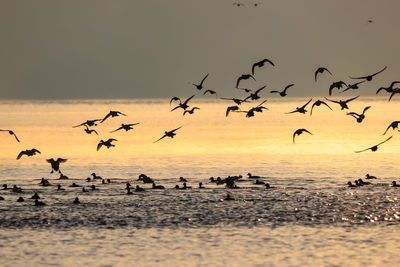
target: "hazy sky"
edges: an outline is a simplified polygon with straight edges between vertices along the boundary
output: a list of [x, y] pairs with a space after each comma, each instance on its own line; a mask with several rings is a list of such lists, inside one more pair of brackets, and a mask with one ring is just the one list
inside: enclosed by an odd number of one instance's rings
[[[215, 90], [222, 96], [240, 96], [244, 94], [233, 88], [239, 74], [251, 72], [251, 64], [266, 57], [277, 63], [275, 68], [265, 67], [256, 73], [257, 82], [243, 82], [249, 88], [257, 88], [266, 84], [268, 90], [280, 89], [289, 83], [296, 83], [289, 94], [295, 96], [326, 95], [330, 82], [338, 80], [350, 81], [348, 75], [366, 75], [377, 71], [386, 65], [388, 69], [372, 82], [362, 88], [365, 94], [374, 93], [378, 87], [400, 79], [400, 21], [398, 17], [400, 1], [355, 0], [351, 1], [292, 0], [260, 1], [259, 7], [254, 7], [251, 1], [244, 0], [245, 7], [235, 7], [230, 0], [144, 0], [140, 1], [106, 0], [34, 0], [0, 0], [0, 99], [27, 98], [117, 98], [189, 96], [197, 91], [188, 82], [198, 82], [205, 74], [211, 73], [204, 87]], [[335, 77], [321, 76], [319, 83], [314, 82], [314, 70], [320, 66], [327, 66]], [[271, 96], [264, 91], [262, 97]], [[371, 18], [375, 23], [366, 23]]]

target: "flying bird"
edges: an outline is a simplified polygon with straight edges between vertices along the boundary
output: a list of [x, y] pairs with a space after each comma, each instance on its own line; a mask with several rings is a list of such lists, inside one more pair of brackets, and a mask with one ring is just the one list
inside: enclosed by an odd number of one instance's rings
[[249, 80], [247, 79], [251, 78], [255, 81], [256, 81], [254, 77], [250, 74], [242, 74], [237, 80], [236, 87], [237, 89], [241, 80]]
[[205, 80], [209, 75], [208, 73], [201, 81], [200, 84], [196, 84], [192, 83], [192, 85], [193, 85], [197, 88], [195, 89], [201, 90], [203, 88], [203, 84]]
[[96, 122], [99, 121], [101, 121], [101, 119], [97, 119], [93, 120], [87, 120], [87, 121], [75, 126], [72, 127], [74, 128], [86, 125], [87, 126], [91, 127], [92, 126], [97, 126]]
[[343, 91], [339, 92], [341, 93], [345, 92], [351, 89], [355, 90], [360, 88], [358, 86], [358, 85], [365, 82], [365, 81], [366, 80], [362, 81], [352, 84], [348, 84], [347, 87], [347, 89], [346, 87]]
[[108, 150], [111, 147], [115, 147], [115, 145], [111, 143], [114, 141], [118, 141], [118, 140], [111, 138], [110, 138], [106, 141], [100, 140], [100, 141], [97, 146], [97, 151], [99, 151], [102, 146], [106, 146]]
[[249, 118], [254, 116], [255, 114], [255, 112], [263, 112], [264, 109], [268, 110], [269, 109], [263, 106], [262, 105], [268, 100], [265, 100], [259, 104], [255, 107], [254, 107], [247, 111], [236, 111], [238, 112], [242, 112], [246, 113], [246, 117]]
[[365, 118], [365, 112], [372, 106], [367, 106], [367, 108], [366, 106], [361, 114], [354, 113], [356, 112], [350, 112], [346, 114], [349, 115], [355, 118], [358, 123], [361, 123]]
[[217, 93], [215, 91], [208, 89], [209, 90], [205, 90], [203, 94], [204, 95], [206, 95], [208, 93], [212, 95], [216, 95], [217, 97]]
[[286, 86], [283, 91], [280, 92], [275, 90], [269, 92], [272, 93], [279, 93], [281, 97], [283, 97], [287, 95], [286, 90], [291, 87], [295, 85], [294, 84], [290, 84]]
[[33, 149], [21, 151], [18, 155], [16, 159], [18, 160], [24, 155], [28, 156], [29, 157], [35, 155], [37, 153], [41, 154], [42, 153], [38, 150], [34, 148]]
[[319, 67], [315, 72], [315, 83], [317, 80], [317, 75], [320, 74], [321, 74], [326, 71], [327, 72], [331, 75], [333, 74], [326, 68], [324, 67]]
[[227, 108], [226, 113], [226, 117], [229, 115], [230, 111], [238, 111], [239, 110], [239, 106], [230, 106], [228, 107]]
[[181, 101], [178, 105], [179, 106], [174, 107], [171, 111], [173, 111], [179, 108], [183, 108], [181, 109], [185, 110], [189, 107], [188, 104], [188, 102], [196, 95], [193, 95], [187, 99], [182, 103]]
[[219, 99], [226, 100], [232, 100], [235, 104], [239, 105], [244, 102], [250, 102], [245, 100], [247, 99], [245, 99], [241, 100], [243, 99], [231, 98], [221, 98]]
[[51, 159], [46, 159], [47, 162], [51, 164], [52, 170], [50, 173], [53, 173], [55, 171], [61, 173], [60, 169], [59, 168], [60, 164], [66, 162], [67, 160], [68, 159], [59, 158], [56, 160], [55, 161], [52, 157]]
[[347, 85], [345, 82], [341, 81], [336, 81], [338, 82], [334, 82], [330, 85], [329, 90], [329, 96], [333, 95], [332, 94], [333, 89], [335, 89], [335, 88], [339, 90], [340, 89], [344, 86], [348, 86]]
[[311, 117], [314, 106], [320, 106], [322, 104], [326, 106], [331, 110], [333, 109], [327, 104], [323, 101], [319, 100], [318, 100], [314, 102], [311, 109], [310, 114]]
[[9, 134], [14, 136], [17, 141], [20, 142], [20, 141], [16, 135], [12, 130], [0, 130], [0, 131], [4, 131], [9, 133]]
[[195, 107], [194, 107], [190, 110], [186, 109], [183, 114], [184, 116], [186, 113], [193, 114], [194, 112], [194, 110], [199, 109], [201, 108]]
[[394, 89], [390, 96], [388, 100], [389, 103], [390, 101], [395, 94], [400, 94], [400, 88], [395, 88], [397, 89]]
[[86, 128], [86, 129], [83, 130], [88, 134], [90, 134], [94, 132], [97, 136], [98, 134], [98, 132], [97, 131], [93, 129], [88, 129], [90, 128], [86, 125], [85, 124]]
[[385, 90], [388, 93], [392, 93], [395, 89], [393, 88], [395, 84], [396, 84], [400, 83], [400, 81], [393, 81], [390, 85], [389, 87], [381, 87], [377, 90], [376, 94], [378, 94], [381, 90]]
[[383, 69], [373, 74], [365, 76], [359, 77], [350, 77], [348, 78], [355, 79], [363, 79], [367, 81], [371, 81], [374, 76], [384, 71], [384, 69], [385, 71], [387, 67], [386, 65]]
[[345, 100], [338, 100], [340, 101], [331, 100], [325, 97], [325, 99], [331, 102], [339, 104], [341, 106], [341, 110], [348, 109], [349, 109], [348, 105], [346, 104], [358, 98], [360, 96], [356, 96], [356, 97]]
[[296, 135], [300, 135], [304, 132], [308, 133], [308, 134], [312, 135], [312, 133], [307, 130], [303, 128], [301, 129], [297, 129], [293, 134], [293, 144], [295, 144], [295, 139]]
[[173, 137], [177, 134], [174, 132], [178, 130], [183, 127], [181, 126], [177, 128], [170, 131], [165, 131], [164, 135], [162, 137], [152, 143], [155, 143], [166, 137], [175, 138]]
[[360, 153], [365, 151], [370, 150], [373, 152], [377, 151], [378, 150], [378, 146], [390, 140], [393, 136], [390, 136], [390, 137], [376, 145], [363, 150], [357, 151], [354, 152], [356, 153]]
[[398, 128], [400, 121], [393, 121], [387, 128], [383, 134], [384, 136], [391, 127], [393, 130], [398, 129]]
[[257, 94], [267, 86], [264, 86], [262, 87], [257, 90], [253, 92], [251, 92], [250, 96], [246, 97], [244, 100], [250, 99], [252, 100], [256, 100], [260, 98], [261, 97]]
[[131, 124], [121, 124], [121, 127], [120, 127], [113, 131], [111, 131], [111, 133], [124, 129], [126, 132], [133, 129], [132, 125], [133, 126], [140, 124], [138, 123], [135, 123]]
[[264, 59], [260, 61], [253, 64], [252, 69], [252, 75], [254, 75], [255, 68], [258, 67], [259, 67], [259, 68], [264, 66], [266, 64], [264, 63], [269, 63], [270, 65], [275, 66], [273, 62], [268, 59]]
[[127, 116], [127, 115], [122, 113], [118, 111], [111, 111], [99, 122], [102, 123], [108, 118], [111, 116], [112, 117], [116, 117], [120, 115]]
[[296, 110], [295, 110], [291, 112], [285, 113], [288, 114], [289, 114], [297, 112], [304, 114], [308, 111], [304, 108], [313, 100], [311, 98], [307, 103], [300, 107], [296, 107]]
[[170, 101], [170, 106], [172, 102], [175, 101], [179, 101], [180, 104], [181, 102], [181, 101], [179, 97], [173, 96], [175, 97], [172, 97]]

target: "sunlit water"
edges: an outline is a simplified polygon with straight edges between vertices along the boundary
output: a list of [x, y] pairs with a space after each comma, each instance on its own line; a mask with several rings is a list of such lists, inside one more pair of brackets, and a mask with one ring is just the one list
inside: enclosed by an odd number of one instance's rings
[[[399, 132], [391, 130], [381, 136], [391, 121], [399, 120], [400, 109], [398, 101], [386, 103], [386, 98], [364, 98], [350, 103], [350, 110], [360, 113], [366, 105], [371, 105], [364, 122], [359, 124], [334, 104], [330, 104], [334, 111], [321, 106], [314, 109], [313, 116], [298, 114], [284, 114], [305, 103], [308, 99], [269, 100], [265, 105], [270, 109], [246, 119], [244, 113], [233, 113], [225, 118], [225, 111], [230, 102], [193, 99], [193, 104], [201, 108], [195, 114], [182, 116], [182, 111], [170, 112], [169, 100], [13, 101], [2, 101], [0, 107], [0, 128], [13, 129], [20, 139], [21, 144], [4, 132], [0, 134], [0, 183], [23, 187], [23, 193], [15, 193], [10, 190], [0, 190], [0, 195], [6, 199], [0, 202], [0, 262], [2, 266], [53, 264], [58, 265], [77, 265], [194, 266], [215, 266], [372, 265], [399, 265], [399, 203], [400, 189], [389, 186], [391, 181], [400, 179]], [[94, 128], [99, 132], [99, 136], [86, 134], [82, 128], [71, 127], [89, 119], [103, 118], [109, 110], [119, 110], [129, 116], [111, 118]], [[238, 183], [239, 189], [230, 189], [207, 182], [209, 177], [240, 175], [244, 176], [244, 181]], [[69, 158], [60, 168], [71, 179], [58, 181], [59, 174], [50, 174], [50, 165], [44, 160], [53, 157]], [[348, 188], [345, 182], [364, 177], [367, 172], [378, 177], [371, 186]], [[152, 190], [136, 180], [140, 173], [146, 174], [165, 186], [166, 190]], [[248, 172], [261, 176], [261, 180], [276, 187], [268, 190], [245, 177]], [[146, 188], [145, 192], [126, 195], [125, 184], [128, 180], [133, 186], [138, 184]], [[123, 123], [141, 122], [133, 131], [110, 133]], [[116, 147], [96, 149], [98, 141], [112, 137], [117, 139]], [[111, 179], [112, 183], [85, 182], [92, 172]], [[36, 148], [43, 153], [15, 160], [20, 150]], [[380, 146], [377, 152], [368, 151], [358, 154], [354, 152], [377, 144], [392, 135], [392, 140]], [[180, 176], [185, 177], [193, 190], [174, 190]], [[182, 126], [174, 139], [166, 138], [153, 144], [164, 132]], [[304, 134], [296, 138], [296, 145], [292, 141], [292, 133], [299, 128], [307, 128], [313, 135]], [[35, 207], [30, 197], [34, 192], [38, 192], [46, 206]], [[81, 188], [68, 187], [74, 182], [88, 189], [94, 183], [98, 190], [83, 193]], [[38, 184], [41, 177], [47, 178], [53, 186], [41, 188]], [[235, 201], [224, 201], [227, 191], [234, 197]], [[71, 202], [77, 195], [82, 203], [74, 206]], [[56, 184], [61, 184], [66, 191], [56, 191]], [[16, 203], [18, 196], [24, 196], [26, 202]], [[198, 182], [204, 183], [205, 189], [198, 189]]]

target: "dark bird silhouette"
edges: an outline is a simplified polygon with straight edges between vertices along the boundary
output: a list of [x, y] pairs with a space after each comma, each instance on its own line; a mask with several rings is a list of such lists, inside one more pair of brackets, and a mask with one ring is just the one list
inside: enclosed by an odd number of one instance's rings
[[390, 85], [389, 87], [380, 87], [376, 92], [377, 95], [381, 90], [385, 90], [388, 93], [392, 93], [395, 89], [393, 88], [394, 86], [395, 85], [399, 83], [400, 83], [400, 81], [393, 81]]
[[338, 82], [334, 82], [330, 85], [329, 90], [329, 96], [333, 95], [332, 94], [333, 89], [335, 89], [335, 88], [339, 90], [340, 89], [344, 86], [348, 86], [347, 85], [345, 82], [341, 81], [336, 81]]
[[215, 91], [208, 89], [209, 90], [205, 90], [203, 94], [204, 95], [206, 95], [208, 93], [212, 95], [216, 95], [217, 97], [217, 93]]
[[290, 84], [286, 86], [283, 91], [280, 92], [275, 90], [269, 92], [272, 93], [279, 93], [281, 97], [283, 97], [287, 95], [286, 90], [291, 87], [295, 85], [294, 84]]
[[261, 106], [268, 100], [264, 100], [264, 101], [260, 103], [260, 104], [255, 107], [254, 107], [247, 111], [236, 111], [238, 112], [242, 112], [246, 113], [246, 117], [249, 118], [254, 116], [255, 114], [255, 112], [262, 112], [264, 109], [268, 110], [268, 108], [264, 107], [265, 106]]
[[388, 100], [389, 103], [390, 101], [395, 94], [400, 94], [400, 88], [395, 88], [397, 89], [394, 89], [390, 96]]
[[55, 171], [61, 173], [60, 169], [59, 168], [60, 164], [66, 162], [67, 160], [68, 159], [59, 158], [56, 160], [55, 161], [52, 157], [51, 159], [46, 159], [47, 162], [51, 164], [52, 170], [50, 173], [53, 173]]
[[118, 141], [118, 140], [111, 138], [110, 138], [106, 141], [100, 140], [100, 141], [97, 146], [97, 151], [99, 151], [102, 146], [106, 146], [108, 150], [111, 147], [115, 147], [115, 145], [111, 143], [114, 141]]
[[326, 68], [324, 67], [319, 67], [315, 72], [315, 83], [317, 80], [317, 75], [320, 74], [321, 74], [326, 71], [327, 72], [331, 75], [333, 74]]
[[180, 104], [181, 102], [181, 101], [179, 97], [173, 96], [175, 97], [172, 97], [170, 101], [170, 106], [172, 102], [175, 101], [179, 101]]
[[238, 111], [239, 110], [239, 106], [230, 106], [228, 107], [227, 108], [226, 113], [226, 117], [229, 115], [230, 111]]
[[378, 150], [378, 146], [390, 140], [393, 136], [390, 136], [390, 137], [376, 145], [363, 150], [357, 151], [354, 152], [356, 153], [360, 153], [365, 151], [370, 150], [373, 152], [377, 151]]
[[170, 131], [165, 131], [164, 135], [162, 137], [152, 143], [155, 143], [166, 137], [175, 138], [173, 137], [177, 134], [174, 132], [178, 130], [183, 127], [181, 126], [177, 128]]
[[38, 150], [34, 148], [33, 149], [21, 151], [18, 155], [16, 159], [19, 160], [23, 155], [30, 156], [28, 157], [35, 155], [37, 153], [41, 154], [42, 153]]
[[124, 129], [126, 132], [133, 129], [132, 125], [133, 126], [140, 124], [138, 123], [134, 123], [132, 124], [121, 124], [121, 127], [120, 127], [113, 131], [111, 131], [111, 133], [114, 132]]
[[288, 114], [289, 114], [297, 112], [304, 114], [308, 111], [304, 108], [313, 100], [311, 98], [307, 103], [300, 107], [296, 107], [296, 110], [295, 110], [291, 112], [285, 113]]
[[88, 129], [90, 128], [86, 125], [85, 124], [86, 129], [83, 130], [88, 134], [90, 134], [94, 132], [97, 136], [98, 134], [98, 132], [97, 131], [93, 129]]
[[400, 121], [393, 121], [386, 129], [384, 133], [383, 134], [384, 136], [391, 127], [393, 130], [398, 129], [398, 128]]
[[236, 89], [245, 91], [246, 93], [255, 92], [253, 90], [246, 88], [236, 88]]
[[201, 81], [200, 84], [196, 84], [192, 83], [192, 85], [193, 85], [197, 88], [195, 89], [201, 90], [203, 88], [203, 84], [205, 80], [209, 75], [208, 73]]
[[386, 65], [383, 69], [373, 74], [365, 76], [359, 77], [350, 77], [348, 78], [355, 79], [363, 79], [367, 81], [371, 81], [375, 75], [376, 75], [384, 71], [384, 69], [385, 71], [387, 67]]
[[250, 96], [247, 97], [243, 100], [246, 101], [247, 99], [256, 100], [260, 98], [260, 96], [258, 94], [259, 92], [263, 90], [266, 86], [264, 86], [262, 87], [257, 90], [253, 92], [251, 92]]
[[312, 135], [312, 133], [307, 130], [303, 128], [301, 129], [297, 129], [293, 134], [293, 144], [295, 144], [295, 139], [296, 135], [300, 135], [304, 132], [308, 133], [308, 134]]
[[255, 81], [256, 81], [254, 77], [250, 74], [242, 74], [237, 80], [236, 87], [237, 89], [241, 80], [249, 80], [247, 79], [251, 78]]
[[352, 101], [358, 98], [360, 96], [356, 96], [356, 97], [345, 100], [338, 100], [340, 101], [331, 100], [325, 97], [325, 99], [333, 103], [336, 103], [340, 105], [341, 106], [341, 110], [345, 109], [349, 109], [348, 105], [346, 104], [349, 103], [351, 101]]
[[12, 130], [0, 130], [0, 131], [4, 131], [9, 133], [9, 134], [14, 136], [17, 141], [20, 142], [20, 141], [16, 135]]
[[240, 103], [246, 102], [250, 102], [245, 100], [247, 99], [245, 99], [241, 100], [243, 99], [231, 98], [221, 98], [219, 99], [226, 100], [232, 100], [235, 104], [240, 105], [242, 104]]
[[93, 120], [87, 120], [87, 121], [75, 126], [72, 127], [74, 128], [79, 127], [81, 126], [85, 126], [83, 125], [91, 127], [93, 126], [97, 126], [96, 122], [99, 121], [101, 121], [101, 119], [97, 119]]
[[332, 110], [330, 106], [323, 101], [319, 100], [318, 100], [314, 102], [311, 109], [310, 114], [311, 117], [313, 110], [314, 106], [320, 106], [322, 104], [326, 106], [331, 110]]
[[253, 64], [252, 69], [252, 75], [254, 75], [255, 68], [258, 67], [259, 67], [259, 68], [264, 66], [266, 64], [264, 63], [269, 63], [270, 65], [275, 66], [273, 62], [268, 59], [264, 59], [260, 61]]
[[120, 115], [127, 116], [127, 115], [122, 113], [118, 111], [111, 111], [99, 122], [102, 123], [108, 118], [111, 116], [112, 117], [116, 117]]
[[184, 116], [186, 113], [193, 114], [194, 114], [194, 110], [199, 109], [201, 109], [197, 107], [193, 107], [193, 108], [189, 110], [190, 109], [186, 109], [183, 114]]
[[350, 112], [346, 114], [349, 115], [355, 118], [358, 123], [361, 123], [365, 118], [365, 112], [372, 106], [367, 106], [367, 108], [366, 106], [361, 114], [359, 114], [354, 112]]
[[188, 102], [196, 95], [193, 95], [187, 99], [182, 103], [181, 101], [178, 105], [179, 106], [174, 107], [171, 111], [173, 111], [179, 108], [183, 108], [181, 109], [185, 110], [189, 107], [188, 104]]
[[365, 81], [366, 80], [362, 81], [352, 84], [348, 84], [347, 87], [347, 89], [346, 87], [343, 91], [339, 92], [341, 93], [345, 92], [351, 89], [355, 90], [360, 88], [358, 86], [358, 85], [365, 82]]

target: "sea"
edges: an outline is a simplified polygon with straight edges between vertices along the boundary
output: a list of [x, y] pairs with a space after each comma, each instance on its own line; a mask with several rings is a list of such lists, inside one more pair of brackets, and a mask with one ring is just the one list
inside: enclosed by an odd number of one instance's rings
[[[184, 114], [181, 109], [171, 111], [177, 104], [169, 99], [71, 100], [0, 100], [0, 129], [13, 130], [20, 142], [6, 132], [0, 132], [0, 185], [21, 187], [23, 192], [0, 188], [0, 242], [0, 266], [379, 266], [400, 266], [400, 187], [391, 186], [392, 181], [400, 182], [400, 132], [396, 129], [386, 129], [392, 121], [400, 120], [400, 102], [395, 99], [388, 103], [387, 97], [361, 97], [349, 103], [349, 110], [341, 110], [339, 105], [322, 98], [329, 106], [314, 106], [312, 116], [309, 111], [316, 98], [306, 107], [307, 113], [286, 114], [305, 104], [310, 98], [273, 98], [263, 104], [267, 109], [248, 118], [245, 112], [232, 112], [226, 117], [226, 108], [235, 104], [227, 100], [194, 97], [188, 104], [199, 107], [193, 114]], [[88, 120], [104, 118], [111, 109], [127, 115], [111, 117], [91, 128], [99, 133], [86, 134], [84, 126], [74, 127]], [[223, 179], [230, 176], [241, 176], [234, 189], [210, 182], [211, 177]], [[60, 172], [51, 173], [50, 158], [63, 158], [68, 160], [60, 165], [60, 170], [69, 179], [59, 179]], [[143, 173], [166, 189], [154, 189], [137, 178]], [[370, 106], [361, 124], [346, 112], [361, 113], [366, 106]], [[97, 149], [98, 142], [114, 137], [115, 147]], [[34, 148], [42, 152], [30, 157], [26, 156], [16, 159], [20, 151]], [[349, 188], [346, 183], [360, 178], [373, 184]], [[146, 190], [127, 195], [126, 182]], [[118, 130], [122, 123], [138, 123], [131, 131]], [[37, 192], [45, 206], [35, 206], [31, 196]], [[166, 132], [178, 128], [175, 138], [166, 137], [155, 143]], [[391, 136], [390, 140], [378, 146], [378, 150], [356, 153], [386, 140]], [[240, 105], [241, 111], [247, 111], [262, 100]], [[305, 128], [312, 134], [303, 133], [293, 139], [294, 130]], [[183, 187], [180, 176], [187, 180], [188, 190], [176, 190], [175, 186]], [[43, 177], [52, 185], [44, 187], [39, 184]], [[93, 173], [104, 178], [89, 181]], [[262, 184], [256, 184], [256, 180], [270, 185], [269, 190]], [[366, 173], [378, 178], [366, 180]], [[81, 204], [72, 203], [77, 196]], [[18, 197], [23, 197], [25, 202], [17, 202]], [[69, 187], [73, 182], [80, 187]], [[233, 200], [226, 200], [228, 193]], [[64, 190], [56, 190], [59, 184]]]

